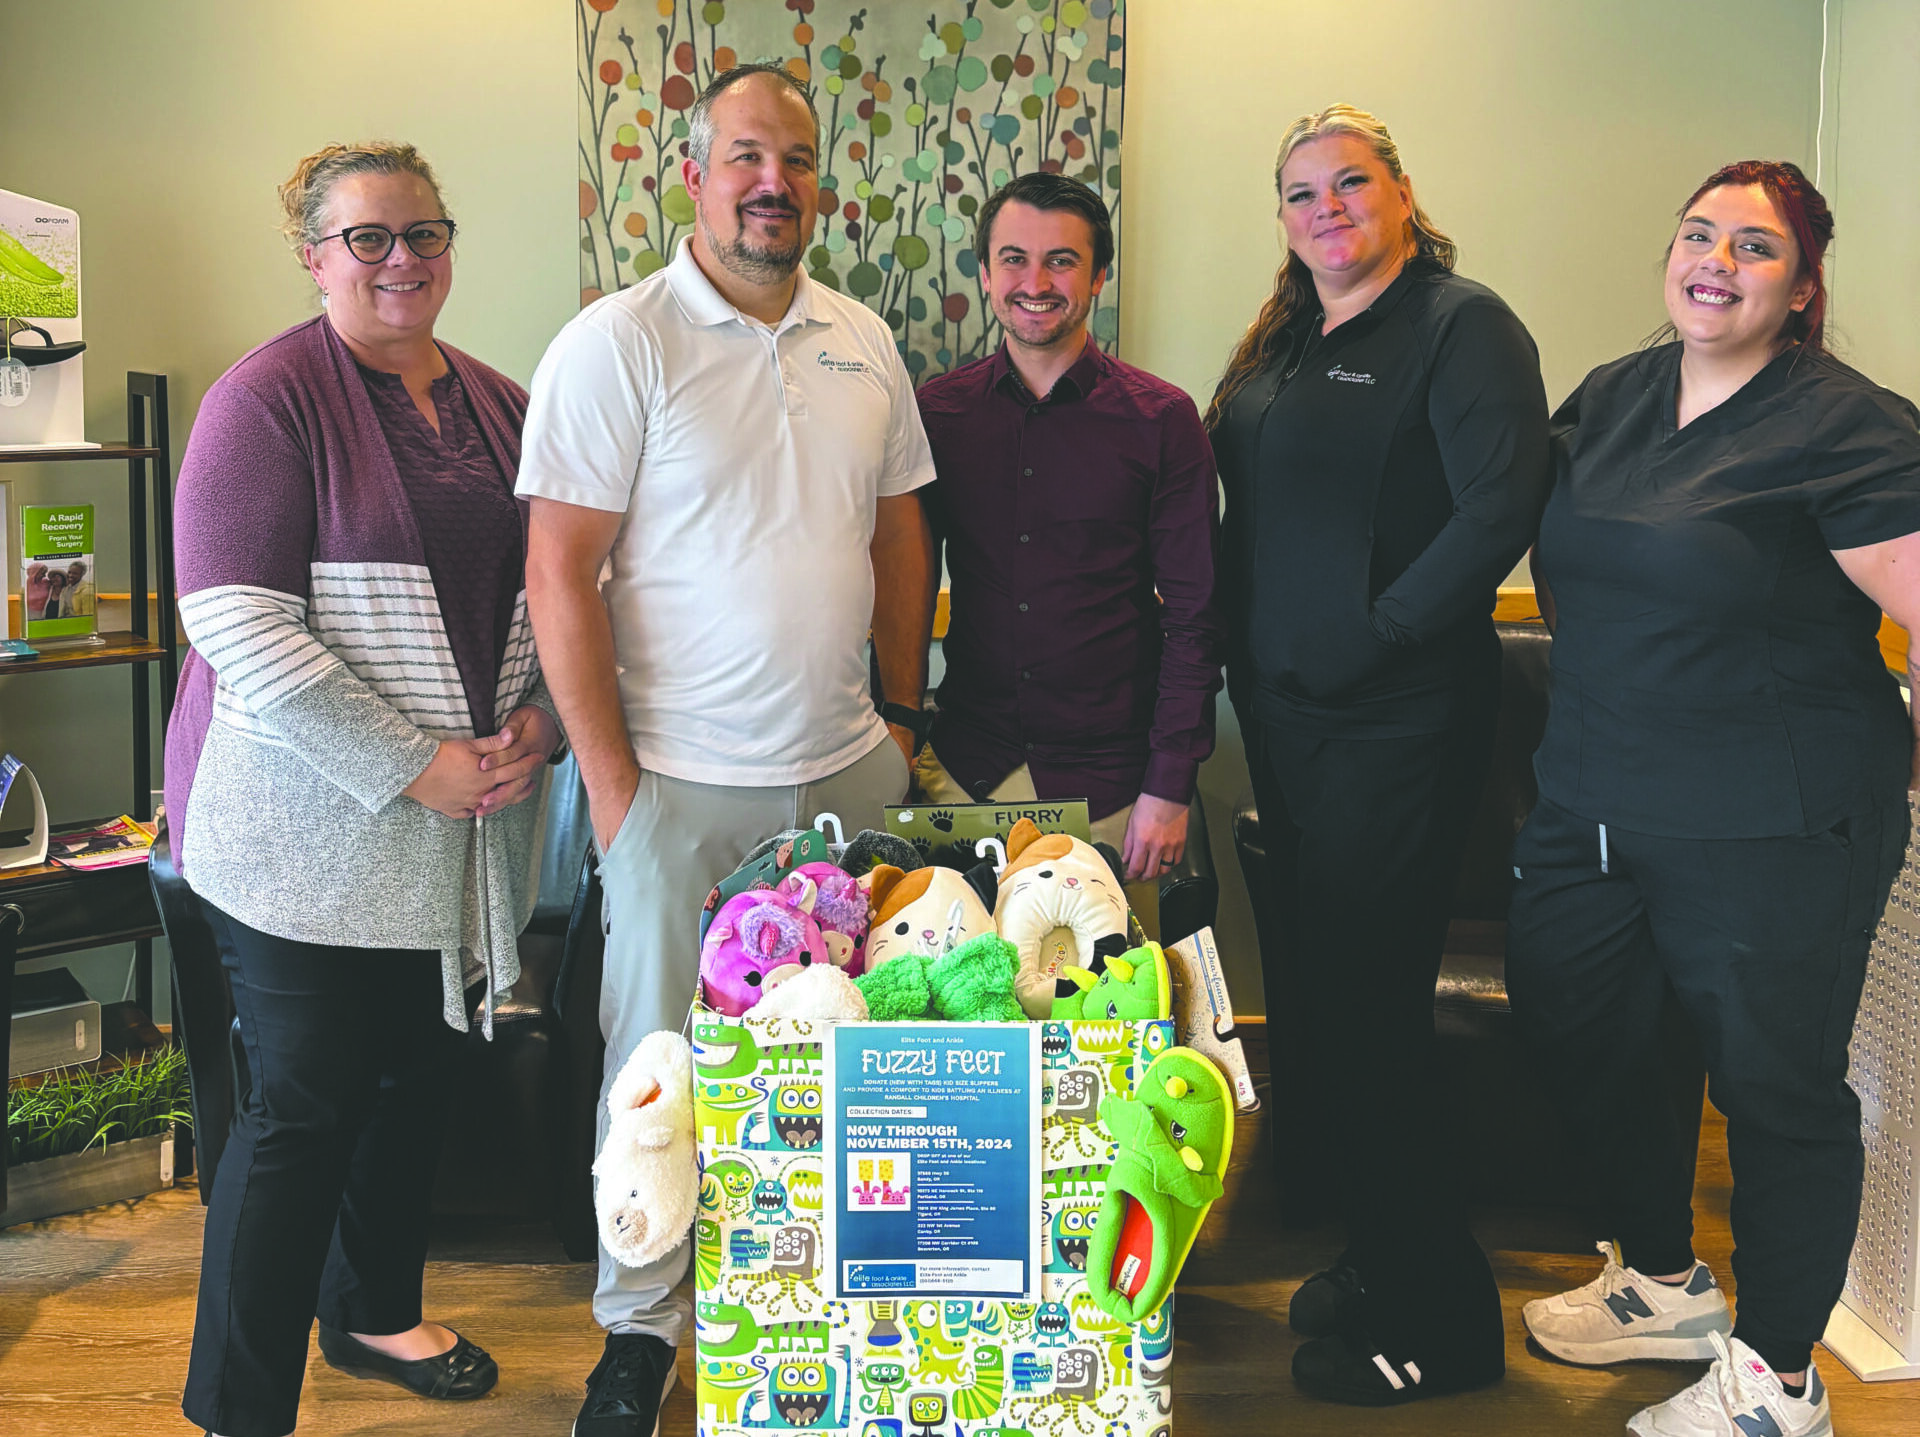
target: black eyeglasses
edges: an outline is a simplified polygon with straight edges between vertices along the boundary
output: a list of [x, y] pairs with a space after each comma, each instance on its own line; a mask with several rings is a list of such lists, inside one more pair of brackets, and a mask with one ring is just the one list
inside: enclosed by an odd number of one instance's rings
[[402, 240], [413, 254], [422, 259], [438, 258], [450, 248], [455, 232], [455, 223], [450, 219], [417, 222], [398, 234], [382, 225], [370, 224], [348, 226], [335, 234], [322, 236], [318, 244], [337, 237], [343, 240], [355, 258], [366, 264], [376, 264], [386, 260], [397, 240]]

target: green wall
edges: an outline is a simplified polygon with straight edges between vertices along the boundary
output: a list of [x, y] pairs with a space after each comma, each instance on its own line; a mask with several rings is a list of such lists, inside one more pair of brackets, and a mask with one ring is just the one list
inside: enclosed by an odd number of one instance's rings
[[[1540, 341], [1549, 393], [1557, 401], [1588, 368], [1633, 346], [1661, 320], [1658, 265], [1675, 207], [1714, 164], [1752, 154], [1812, 159], [1820, 25], [1819, 0], [1697, 0], [1680, 11], [1654, 0], [1318, 0], [1134, 0], [1129, 9], [1123, 354], [1207, 398], [1228, 349], [1265, 294], [1277, 260], [1270, 169], [1276, 136], [1294, 115], [1342, 98], [1377, 111], [1393, 126], [1424, 204], [1463, 247], [1463, 271], [1505, 294]], [[174, 377], [176, 433], [184, 437], [200, 394], [246, 348], [311, 312], [311, 287], [276, 237], [274, 187], [298, 156], [330, 139], [381, 134], [414, 140], [437, 163], [463, 230], [458, 275], [441, 334], [523, 380], [577, 300], [573, 3], [569, 0], [343, 0], [311, 7], [237, 0], [1, 0], [0, 185], [78, 208], [84, 227], [90, 433], [120, 435], [124, 369], [150, 366]], [[1903, 35], [1911, 59], [1914, 7], [1899, 0], [1848, 0], [1841, 131], [1843, 224], [1854, 206], [1893, 226], [1913, 201], [1914, 71], [1891, 41]], [[123, 674], [0, 680], [0, 742], [28, 757], [47, 783], [57, 819], [115, 810], [128, 793]], [[1230, 844], [1229, 806], [1246, 783], [1238, 736], [1223, 709], [1221, 751], [1202, 776], [1225, 891], [1219, 928], [1242, 1008], [1262, 1010], [1251, 924]], [[1901, 306], [1854, 298], [1842, 281], [1836, 303], [1841, 322], [1912, 389], [1920, 369]], [[107, 580], [125, 548], [116, 478], [15, 470], [16, 500], [54, 492], [103, 505]], [[108, 954], [84, 966], [101, 997], [117, 997], [125, 957]], [[1904, 166], [1897, 186], [1875, 167], [1886, 152]]]
[[[278, 234], [277, 186], [299, 157], [332, 140], [393, 136], [417, 143], [435, 164], [462, 232], [454, 287], [439, 334], [525, 382], [552, 334], [578, 305], [572, 0], [333, 0], [316, 5], [250, 0], [0, 0], [0, 186], [77, 208], [82, 218], [88, 436], [99, 440], [124, 436], [124, 371], [136, 367], [169, 374], [177, 457], [204, 390], [247, 349], [314, 312], [313, 286]], [[124, 810], [131, 796], [128, 683], [124, 669], [0, 679], [0, 745], [23, 756], [41, 778], [55, 822]], [[111, 464], [6, 467], [16, 503], [51, 496], [94, 503], [102, 524], [100, 588], [125, 588], [125, 471]], [[104, 1000], [120, 998], [130, 949], [65, 962]]]
[[1910, 0], [1846, 0], [1834, 7], [1836, 25], [1826, 73], [1830, 103], [1824, 141], [1826, 190], [1835, 210], [1836, 236], [1830, 251], [1831, 341], [1843, 358], [1875, 380], [1920, 403], [1920, 167], [1920, 5]]

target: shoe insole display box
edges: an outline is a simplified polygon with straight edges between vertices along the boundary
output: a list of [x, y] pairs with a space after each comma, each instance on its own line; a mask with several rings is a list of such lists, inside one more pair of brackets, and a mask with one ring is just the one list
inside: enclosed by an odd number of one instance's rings
[[[800, 1430], [840, 1437], [1012, 1437], [1167, 1437], [1171, 1430], [1172, 1298], [1139, 1325], [1110, 1318], [1086, 1293], [1089, 1241], [1116, 1148], [1098, 1113], [1102, 1097], [1127, 1094], [1151, 1058], [1175, 1042], [1171, 1020], [914, 1025], [935, 1041], [977, 1054], [1000, 1029], [1038, 1046], [1036, 1159], [979, 1168], [992, 1175], [978, 1205], [1033, 1225], [1008, 1251], [1034, 1253], [1031, 1272], [1004, 1255], [969, 1263], [964, 1236], [976, 1217], [921, 1181], [954, 1144], [983, 1145], [981, 1136], [932, 1106], [916, 1124], [910, 1108], [828, 1110], [836, 1099], [826, 1069], [826, 1022], [798, 1019], [725, 1018], [696, 1009], [693, 1030], [695, 1124], [702, 1179], [695, 1231], [697, 1426], [703, 1437]], [[895, 1262], [826, 1270], [828, 1202], [915, 1212], [918, 1250]], [[840, 1024], [834, 1042], [842, 1047], [880, 1025]], [[899, 1142], [858, 1142], [863, 1133], [913, 1132]], [[1018, 1298], [977, 1295], [1003, 1279]], [[966, 1103], [964, 1088], [947, 1086], [948, 1103]], [[977, 1072], [987, 1065], [972, 1057], [956, 1067]], [[839, 1296], [862, 1283], [869, 1295]]]

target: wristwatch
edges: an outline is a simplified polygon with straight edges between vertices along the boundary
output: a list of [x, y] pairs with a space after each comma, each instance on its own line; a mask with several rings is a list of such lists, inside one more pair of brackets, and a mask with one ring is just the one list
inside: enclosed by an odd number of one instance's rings
[[893, 702], [884, 702], [880, 708], [880, 714], [886, 722], [906, 728], [912, 734], [916, 750], [924, 745], [934, 721], [933, 711], [916, 708]]

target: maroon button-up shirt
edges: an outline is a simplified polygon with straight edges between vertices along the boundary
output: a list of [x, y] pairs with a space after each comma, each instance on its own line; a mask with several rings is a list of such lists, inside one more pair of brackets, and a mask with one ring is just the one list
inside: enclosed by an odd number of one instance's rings
[[925, 384], [917, 397], [939, 477], [922, 491], [936, 536], [945, 546], [952, 604], [932, 747], [949, 774], [979, 798], [1024, 763], [1041, 799], [1085, 798], [1095, 820], [1134, 802], [1142, 792], [1180, 803], [1191, 802], [1198, 767], [1213, 748], [1213, 695], [1219, 687], [1221, 631], [1213, 595], [1218, 506], [1215, 463], [1193, 402], [1182, 390], [1101, 352], [1092, 342], [1044, 400], [1031, 396], [1002, 350]]

